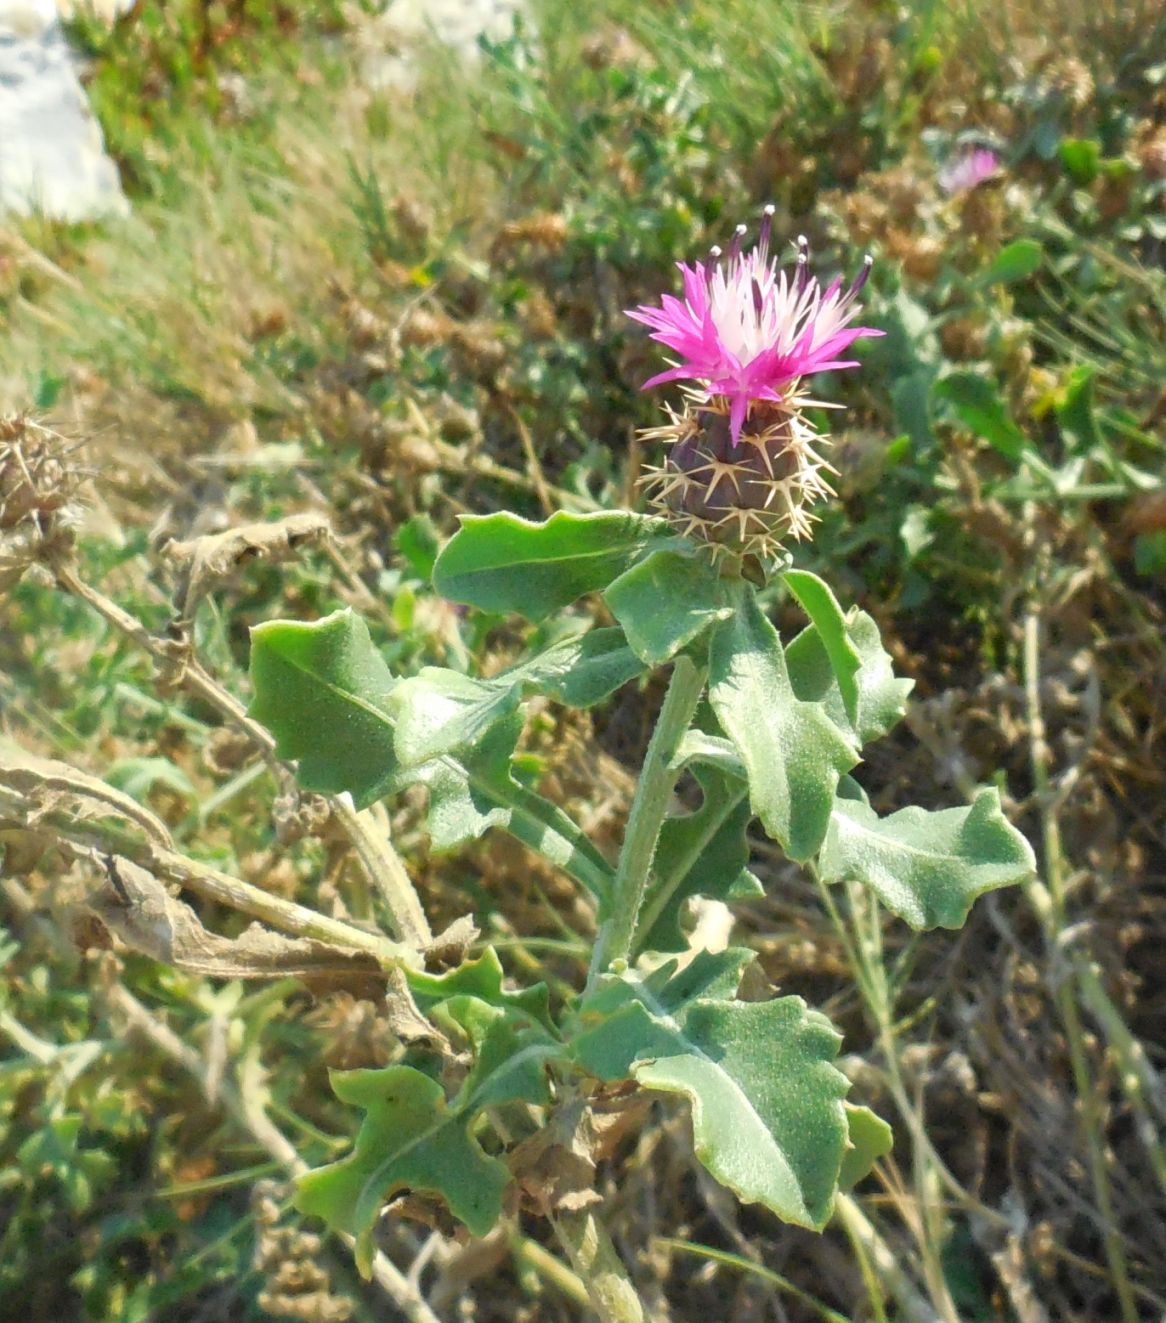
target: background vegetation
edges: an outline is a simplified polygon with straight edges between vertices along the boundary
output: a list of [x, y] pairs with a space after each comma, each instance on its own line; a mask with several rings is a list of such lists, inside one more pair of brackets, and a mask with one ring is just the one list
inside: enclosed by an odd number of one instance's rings
[[[85, 577], [156, 631], [173, 616], [165, 542], [299, 511], [327, 514], [336, 533], [288, 565], [250, 564], [197, 610], [199, 654], [229, 691], [246, 700], [247, 626], [278, 615], [312, 618], [349, 602], [370, 618], [390, 665], [498, 669], [523, 643], [512, 622], [453, 612], [427, 586], [434, 549], [464, 511], [590, 509], [632, 502], [642, 454], [633, 432], [657, 415], [637, 389], [657, 355], [621, 310], [673, 286], [673, 269], [775, 201], [780, 235], [809, 235], [822, 270], [850, 270], [871, 250], [870, 323], [886, 329], [858, 370], [830, 382], [838, 499], [799, 558], [874, 615], [916, 689], [909, 732], [878, 747], [862, 773], [875, 804], [948, 802], [993, 775], [1042, 862], [1031, 887], [984, 898], [961, 934], [858, 930], [759, 840], [754, 864], [769, 894], [739, 908], [737, 929], [782, 992], [801, 992], [843, 1026], [856, 1095], [896, 1124], [896, 1151], [859, 1190], [862, 1217], [815, 1237], [732, 1201], [695, 1167], [683, 1116], [667, 1108], [601, 1181], [617, 1240], [656, 1319], [1133, 1320], [1166, 1312], [1166, 983], [1159, 954], [1166, 943], [1166, 576], [1166, 8], [1149, 0], [775, 3], [771, 0], [544, 1], [466, 77], [437, 49], [417, 59], [414, 89], [372, 91], [382, 29], [356, 6], [180, 1], [139, 5], [112, 29], [75, 25], [91, 57], [90, 93], [134, 204], [128, 220], [79, 228], [6, 220], [0, 232], [0, 400], [78, 442]], [[396, 1040], [373, 1000], [203, 979], [100, 946], [77, 917], [95, 867], [1, 845], [0, 1296], [30, 1321], [396, 1317], [380, 1288], [359, 1283], [344, 1246], [315, 1240], [286, 1204], [287, 1151], [315, 1164], [346, 1148], [355, 1120], [329, 1093], [325, 1067], [387, 1063]], [[33, 570], [0, 599], [0, 735], [100, 776], [160, 815], [183, 851], [265, 889], [339, 915], [370, 916], [345, 841], [284, 795], [219, 712], [182, 691], [87, 606]], [[577, 980], [590, 917], [566, 882], [494, 836], [456, 857], [431, 857], [410, 801], [388, 807], [436, 928], [466, 911], [523, 976]], [[546, 1321], [581, 1317], [577, 1284], [523, 1221], [477, 1244], [396, 1219], [384, 1247], [444, 1318]], [[569, 728], [549, 709], [527, 731], [532, 773], [587, 816], [601, 847], [615, 838], [658, 693], [631, 691]], [[937, 172], [972, 144], [999, 152], [997, 177], [951, 196]], [[235, 932], [233, 915], [201, 905], [208, 926]]]

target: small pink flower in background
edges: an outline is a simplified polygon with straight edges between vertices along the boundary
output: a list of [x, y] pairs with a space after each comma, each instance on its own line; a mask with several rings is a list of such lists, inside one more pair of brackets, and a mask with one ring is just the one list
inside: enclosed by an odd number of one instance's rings
[[996, 153], [986, 148], [976, 148], [949, 161], [939, 172], [938, 179], [941, 188], [948, 194], [955, 194], [972, 189], [985, 180], [997, 174], [1000, 168], [1000, 160]]
[[764, 209], [760, 238], [750, 253], [740, 252], [746, 226], [738, 226], [727, 257], [714, 247], [707, 262], [677, 263], [684, 279], [684, 299], [664, 294], [659, 307], [644, 304], [626, 315], [652, 328], [652, 338], [678, 354], [680, 362], [646, 382], [643, 389], [674, 380], [692, 380], [705, 400], [720, 398], [727, 402], [732, 440], [736, 444], [753, 401], [783, 402], [799, 378], [822, 371], [857, 366], [857, 361], [840, 357], [858, 337], [882, 335], [882, 331], [850, 325], [862, 308], [856, 300], [869, 275], [872, 260], [868, 257], [861, 272], [844, 291], [839, 276], [824, 290], [810, 273], [807, 240], [799, 238], [799, 251], [793, 271], [779, 270], [777, 259], [769, 259], [773, 206]]

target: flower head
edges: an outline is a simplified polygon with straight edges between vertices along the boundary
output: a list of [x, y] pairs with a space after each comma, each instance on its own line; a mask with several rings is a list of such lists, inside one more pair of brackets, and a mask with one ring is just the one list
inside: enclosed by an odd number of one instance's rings
[[768, 253], [774, 207], [765, 207], [759, 240], [750, 252], [740, 250], [747, 227], [739, 225], [727, 255], [715, 247], [706, 262], [677, 264], [683, 276], [684, 299], [664, 294], [659, 307], [644, 305], [626, 314], [652, 329], [652, 338], [672, 350], [681, 360], [645, 383], [643, 389], [674, 380], [691, 381], [703, 400], [724, 402], [732, 441], [736, 445], [753, 402], [781, 403], [793, 393], [802, 376], [858, 365], [842, 356], [858, 337], [882, 335], [878, 330], [850, 325], [861, 309], [856, 300], [869, 275], [871, 260], [868, 256], [859, 275], [845, 290], [839, 277], [824, 289], [810, 273], [808, 242], [800, 237], [794, 270], [781, 270]]
[[997, 173], [1000, 166], [1000, 160], [996, 153], [986, 148], [976, 148], [949, 161], [939, 172], [938, 181], [944, 192], [952, 195], [970, 190]]

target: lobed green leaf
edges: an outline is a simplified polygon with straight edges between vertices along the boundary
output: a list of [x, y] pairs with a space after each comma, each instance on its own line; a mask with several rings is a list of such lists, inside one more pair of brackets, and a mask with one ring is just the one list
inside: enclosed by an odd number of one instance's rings
[[522, 1011], [532, 1018], [549, 1026], [548, 991], [546, 984], [541, 982], [516, 991], [505, 989], [503, 968], [494, 947], [487, 947], [477, 958], [466, 961], [441, 976], [408, 968], [404, 972], [412, 992], [423, 1010], [457, 996], [471, 996], [491, 1006]]
[[511, 1177], [504, 1163], [486, 1155], [470, 1133], [466, 1114], [449, 1108], [439, 1083], [409, 1066], [397, 1065], [379, 1069], [367, 1069], [331, 1074], [333, 1088], [340, 1099], [366, 1111], [352, 1155], [307, 1174], [299, 1182], [295, 1203], [301, 1212], [321, 1217], [332, 1229], [357, 1236], [357, 1261], [364, 1275], [369, 1275], [372, 1253], [371, 1233], [385, 1200], [402, 1189], [431, 1192], [445, 1199], [452, 1214], [477, 1235], [487, 1234], [501, 1214], [502, 1195]]
[[1035, 861], [1029, 842], [1005, 819], [996, 789], [982, 789], [972, 805], [937, 811], [909, 807], [881, 819], [862, 799], [838, 798], [819, 859], [820, 874], [826, 882], [858, 881], [870, 888], [884, 906], [917, 929], [962, 927], [976, 898], [989, 891], [1023, 881], [1035, 871]]
[[404, 1064], [330, 1074], [336, 1096], [366, 1112], [351, 1155], [307, 1174], [298, 1182], [296, 1205], [302, 1212], [322, 1217], [331, 1228], [357, 1237], [357, 1262], [363, 1274], [369, 1276], [373, 1249], [372, 1232], [385, 1202], [403, 1189], [437, 1194], [474, 1235], [487, 1235], [502, 1213], [502, 1196], [511, 1178], [506, 1164], [482, 1151], [472, 1130], [483, 1109], [515, 1101], [542, 1104], [550, 1100], [545, 1067], [561, 1051], [557, 1042], [518, 1008], [492, 1005], [466, 993], [441, 1002], [435, 1017], [447, 1027], [456, 1027], [472, 1046], [475, 1061], [455, 1099], [448, 1103], [440, 1083]]
[[710, 702], [722, 727], [738, 751], [748, 774], [751, 806], [767, 830], [793, 859], [804, 861], [818, 850], [826, 831], [839, 778], [859, 761], [855, 736], [831, 720], [822, 702], [799, 699], [793, 687], [779, 638], [748, 585], [738, 585], [734, 616], [714, 626], [710, 648]]
[[539, 524], [505, 512], [482, 516], [464, 516], [460, 529], [437, 557], [433, 578], [436, 589], [451, 600], [496, 612], [517, 614], [536, 622], [588, 592], [603, 589], [629, 566], [655, 541], [666, 542], [669, 530], [662, 520], [627, 512], [572, 513], [561, 511]]
[[691, 1105], [696, 1154], [709, 1171], [743, 1200], [762, 1203], [788, 1223], [819, 1229], [829, 1220], [848, 1139], [848, 1124], [842, 1101], [849, 1084], [833, 1064], [840, 1038], [828, 1021], [795, 996], [752, 1004], [732, 1000], [743, 967], [752, 957], [750, 952], [731, 951], [714, 955], [702, 952], [681, 972], [672, 962], [645, 978], [634, 972], [604, 977], [595, 993], [583, 1004], [573, 1049], [580, 1064], [604, 1081], [631, 1077], [645, 1087], [683, 1094]]
[[664, 664], [717, 621], [725, 619], [733, 612], [723, 580], [705, 555], [685, 555], [673, 550], [656, 550], [624, 572], [604, 591], [604, 600], [624, 629], [629, 645], [647, 666]]

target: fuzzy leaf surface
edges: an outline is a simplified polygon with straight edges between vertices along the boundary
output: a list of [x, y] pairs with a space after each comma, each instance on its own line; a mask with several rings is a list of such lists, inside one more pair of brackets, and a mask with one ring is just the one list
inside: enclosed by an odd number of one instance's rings
[[844, 625], [849, 644], [861, 662], [853, 677], [856, 696], [855, 716], [851, 714], [837, 679], [835, 667], [816, 622], [800, 633], [785, 649], [790, 682], [797, 696], [803, 700], [822, 703], [830, 717], [839, 728], [851, 734], [860, 747], [888, 733], [903, 718], [907, 697], [913, 686], [913, 681], [895, 677], [890, 656], [883, 647], [877, 624], [871, 616], [853, 607], [845, 614]]
[[524, 696], [531, 691], [545, 694], [567, 705], [581, 708], [590, 707], [642, 672], [644, 666], [628, 646], [620, 628], [602, 628], [560, 640], [536, 656], [487, 679], [475, 679], [445, 668], [429, 667], [398, 683], [387, 706], [396, 723], [395, 751], [404, 766], [415, 765], [441, 755], [473, 747], [493, 725], [517, 710]]
[[663, 521], [627, 512], [572, 513], [561, 511], [539, 524], [505, 512], [482, 516], [463, 516], [462, 526], [438, 556], [433, 575], [435, 588], [450, 600], [501, 613], [515, 613], [536, 622], [588, 592], [603, 589], [637, 559], [653, 541], [666, 541], [669, 532]]
[[514, 713], [492, 726], [473, 749], [460, 756], [443, 755], [416, 766], [400, 769], [399, 782], [425, 785], [429, 796], [428, 822], [433, 850], [442, 853], [483, 835], [491, 827], [502, 828], [583, 884], [597, 896], [605, 896], [613, 869], [577, 824], [555, 804], [519, 783], [511, 773], [511, 759], [523, 723], [521, 713]]
[[366, 806], [389, 792], [397, 772], [392, 725], [387, 712], [387, 700], [397, 682], [371, 640], [365, 621], [347, 608], [314, 623], [277, 620], [253, 628], [250, 667], [254, 695], [249, 714], [273, 731], [279, 756], [299, 760], [298, 780], [305, 788], [322, 793], [351, 792], [359, 808]]
[[644, 1087], [682, 1094], [691, 1106], [696, 1155], [710, 1172], [745, 1201], [762, 1203], [788, 1223], [820, 1229], [829, 1219], [849, 1133], [842, 1100], [849, 1083], [832, 1064], [841, 1038], [827, 1020], [795, 996], [746, 1004], [733, 999], [741, 971], [752, 953], [732, 950], [715, 955], [703, 953], [678, 973], [674, 961], [644, 978], [633, 971], [620, 976], [607, 975], [582, 1008], [574, 1052], [584, 1068], [606, 1081], [632, 1077]]
[[656, 550], [624, 572], [607, 587], [603, 598], [623, 628], [630, 646], [647, 666], [664, 664], [718, 620], [726, 619], [733, 611], [723, 582], [706, 556], [687, 556], [671, 550]]
[[839, 1188], [847, 1192], [868, 1175], [877, 1161], [891, 1152], [893, 1145], [893, 1133], [889, 1125], [868, 1108], [846, 1102], [845, 1107], [848, 1129], [848, 1146], [844, 1156], [839, 1178]]
[[748, 773], [752, 809], [790, 857], [803, 862], [817, 851], [826, 833], [838, 778], [858, 762], [857, 740], [833, 722], [821, 702], [803, 700], [795, 694], [778, 634], [761, 609], [751, 588], [740, 585], [733, 617], [714, 626], [710, 648], [710, 701], [723, 730], [736, 747]]
[[684, 905], [690, 897], [703, 896], [726, 901], [744, 899], [764, 894], [762, 885], [747, 868], [749, 853], [746, 832], [753, 815], [748, 799], [748, 787], [740, 775], [728, 774], [715, 765], [694, 763], [693, 774], [703, 793], [702, 803], [696, 811], [668, 818], [663, 825], [636, 936], [636, 949], [670, 952], [685, 950], [688, 943], [680, 921]]
[[603, 893], [612, 869], [582, 831], [560, 808], [514, 780], [509, 765], [523, 723], [519, 713], [502, 714], [462, 758], [443, 754], [412, 767], [402, 767], [395, 752], [396, 724], [387, 698], [397, 684], [373, 644], [363, 620], [347, 609], [314, 623], [275, 621], [254, 629], [251, 668], [256, 695], [250, 713], [273, 730], [281, 756], [299, 759], [298, 780], [308, 789], [326, 793], [351, 792], [358, 808], [414, 784], [424, 784], [429, 794], [429, 827], [434, 848], [440, 852], [481, 836], [489, 827], [500, 826], [565, 870], [598, 895]]
[[484, 1153], [472, 1131], [481, 1109], [514, 1101], [543, 1103], [549, 1100], [544, 1066], [559, 1052], [558, 1044], [520, 1012], [490, 1005], [466, 994], [444, 1002], [444, 1024], [458, 1027], [473, 1046], [475, 1061], [456, 1098], [448, 1102], [440, 1083], [410, 1066], [398, 1065], [330, 1074], [336, 1096], [366, 1112], [351, 1155], [306, 1174], [298, 1183], [296, 1203], [301, 1211], [322, 1217], [331, 1228], [357, 1236], [357, 1263], [368, 1276], [372, 1255], [372, 1232], [384, 1203], [401, 1190], [425, 1191], [443, 1197], [453, 1215], [475, 1235], [486, 1235], [498, 1220], [510, 1172], [503, 1162]]
[[857, 729], [859, 700], [858, 675], [862, 665], [862, 659], [849, 632], [843, 611], [829, 586], [817, 576], [805, 571], [790, 569], [782, 578], [810, 619], [830, 663], [846, 714], [852, 727]]
[[826, 882], [857, 881], [869, 887], [885, 907], [920, 931], [934, 927], [961, 928], [975, 899], [986, 892], [1022, 881], [1033, 873], [1036, 862], [1029, 842], [1005, 819], [996, 789], [981, 789], [971, 805], [931, 812], [914, 806], [881, 818], [860, 799], [837, 799], [819, 861], [820, 874]]

